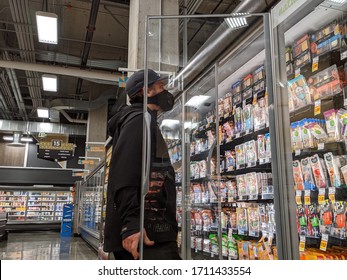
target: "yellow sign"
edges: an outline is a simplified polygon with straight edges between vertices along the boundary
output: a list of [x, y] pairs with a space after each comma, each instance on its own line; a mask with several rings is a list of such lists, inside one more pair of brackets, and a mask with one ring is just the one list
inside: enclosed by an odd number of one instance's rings
[[314, 104], [314, 114], [315, 116], [321, 114], [321, 100], [316, 100]]
[[296, 196], [296, 201], [297, 205], [301, 205], [302, 203], [301, 196]]
[[94, 165], [94, 160], [79, 160], [79, 162], [77, 163], [81, 164], [85, 164]]
[[76, 146], [72, 143], [64, 143], [60, 142], [59, 141], [59, 145], [54, 145], [58, 143], [58, 142], [53, 142], [58, 140], [55, 140], [50, 142], [46, 142], [40, 141], [39, 144], [39, 149], [59, 150], [74, 150], [74, 146]]
[[327, 250], [327, 243], [328, 245], [327, 241], [323, 240], [321, 240], [320, 246], [320, 250], [325, 251]]
[[304, 252], [305, 250], [305, 242], [301, 241], [300, 240], [299, 246], [299, 250], [300, 252]]
[[84, 172], [81, 172], [77, 173], [73, 173], [72, 176], [75, 177], [81, 177], [85, 176], [85, 173]]
[[318, 204], [324, 204], [325, 197], [324, 193], [323, 195], [319, 195], [318, 198]]
[[306, 196], [304, 197], [305, 205], [310, 205], [311, 204], [310, 201], [310, 196]]

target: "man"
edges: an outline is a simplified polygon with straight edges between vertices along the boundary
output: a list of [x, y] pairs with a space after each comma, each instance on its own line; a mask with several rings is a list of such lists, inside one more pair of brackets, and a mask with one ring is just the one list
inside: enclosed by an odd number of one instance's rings
[[[131, 105], [122, 108], [109, 120], [109, 133], [113, 138], [113, 147], [109, 173], [105, 227], [105, 234], [104, 251], [114, 253], [115, 259], [139, 259], [138, 247], [140, 240], [140, 213], [142, 162], [143, 116], [144, 86], [144, 71], [142, 70], [133, 74], [126, 83], [125, 91], [129, 98]], [[165, 90], [163, 82], [155, 71], [148, 69], [148, 111], [151, 116], [150, 130], [151, 134], [151, 164], [150, 171], [151, 177], [149, 191], [145, 199], [144, 246], [144, 259], [180, 259], [177, 246], [176, 193], [174, 179], [174, 171], [171, 165], [166, 144], [157, 125], [157, 115], [159, 111], [167, 111], [172, 109], [174, 102], [173, 96]]]

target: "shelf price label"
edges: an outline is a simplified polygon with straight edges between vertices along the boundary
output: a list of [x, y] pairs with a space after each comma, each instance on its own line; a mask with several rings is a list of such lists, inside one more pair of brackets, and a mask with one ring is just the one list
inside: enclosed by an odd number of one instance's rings
[[321, 114], [321, 100], [316, 100], [314, 104], [314, 116]]
[[318, 66], [319, 56], [317, 56], [313, 58], [312, 65], [312, 72], [314, 72], [318, 70]]
[[327, 248], [329, 236], [328, 234], [322, 234], [322, 236], [320, 244], [320, 250], [325, 251], [327, 250]]
[[304, 252], [305, 251], [306, 237], [307, 236], [301, 235], [300, 236], [299, 251], [302, 252]]
[[301, 205], [302, 203], [301, 196], [301, 192], [302, 191], [298, 190], [296, 192], [296, 201], [297, 205]]
[[320, 150], [324, 150], [324, 143], [319, 143], [317, 149]]
[[311, 203], [310, 199], [311, 197], [311, 191], [309, 190], [305, 190], [304, 197], [304, 201], [305, 205], [310, 205]]
[[318, 200], [318, 204], [324, 204], [325, 196], [325, 189], [319, 189]]
[[295, 77], [299, 76], [300, 74], [300, 68], [296, 68], [295, 71]]
[[329, 187], [329, 198], [332, 203], [336, 202], [335, 201], [335, 195], [336, 191], [335, 187]]

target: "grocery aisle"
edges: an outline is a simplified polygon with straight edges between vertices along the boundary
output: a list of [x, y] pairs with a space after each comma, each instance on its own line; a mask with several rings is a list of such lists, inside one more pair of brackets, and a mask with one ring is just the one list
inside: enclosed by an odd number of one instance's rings
[[89, 246], [81, 237], [61, 237], [59, 232], [40, 231], [38, 232], [9, 233], [8, 240], [0, 242], [0, 259], [3, 260], [97, 260], [97, 252]]

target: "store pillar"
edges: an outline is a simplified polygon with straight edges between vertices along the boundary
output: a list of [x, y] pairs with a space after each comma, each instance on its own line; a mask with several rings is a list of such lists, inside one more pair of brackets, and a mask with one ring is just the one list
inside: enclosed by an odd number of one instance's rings
[[[106, 142], [107, 136], [107, 124], [108, 104], [106, 103], [100, 107], [94, 110], [89, 111], [88, 118], [87, 128], [86, 143], [86, 147], [85, 157], [90, 158], [100, 158], [101, 161], [104, 157], [105, 153], [103, 149], [104, 147], [102, 143]], [[96, 87], [91, 90], [90, 96], [90, 100], [94, 100], [100, 96], [105, 90], [100, 90], [96, 91]], [[98, 159], [93, 160], [94, 164], [85, 164], [84, 168], [91, 171], [100, 163]]]
[[[146, 16], [151, 15], [179, 15], [179, 0], [150, 0], [146, 1], [136, 0], [132, 0], [130, 3], [129, 28], [128, 61], [128, 69], [144, 69], [145, 32], [145, 26]], [[175, 71], [177, 66], [179, 65], [178, 56], [179, 37], [178, 36], [178, 19], [174, 19], [169, 21], [158, 21], [158, 28], [155, 29], [159, 32], [153, 36], [159, 36], [150, 42], [151, 48], [158, 49], [158, 51], [152, 51], [151, 54], [156, 54], [156, 57], [148, 57], [149, 67], [155, 70], [168, 71]]]

